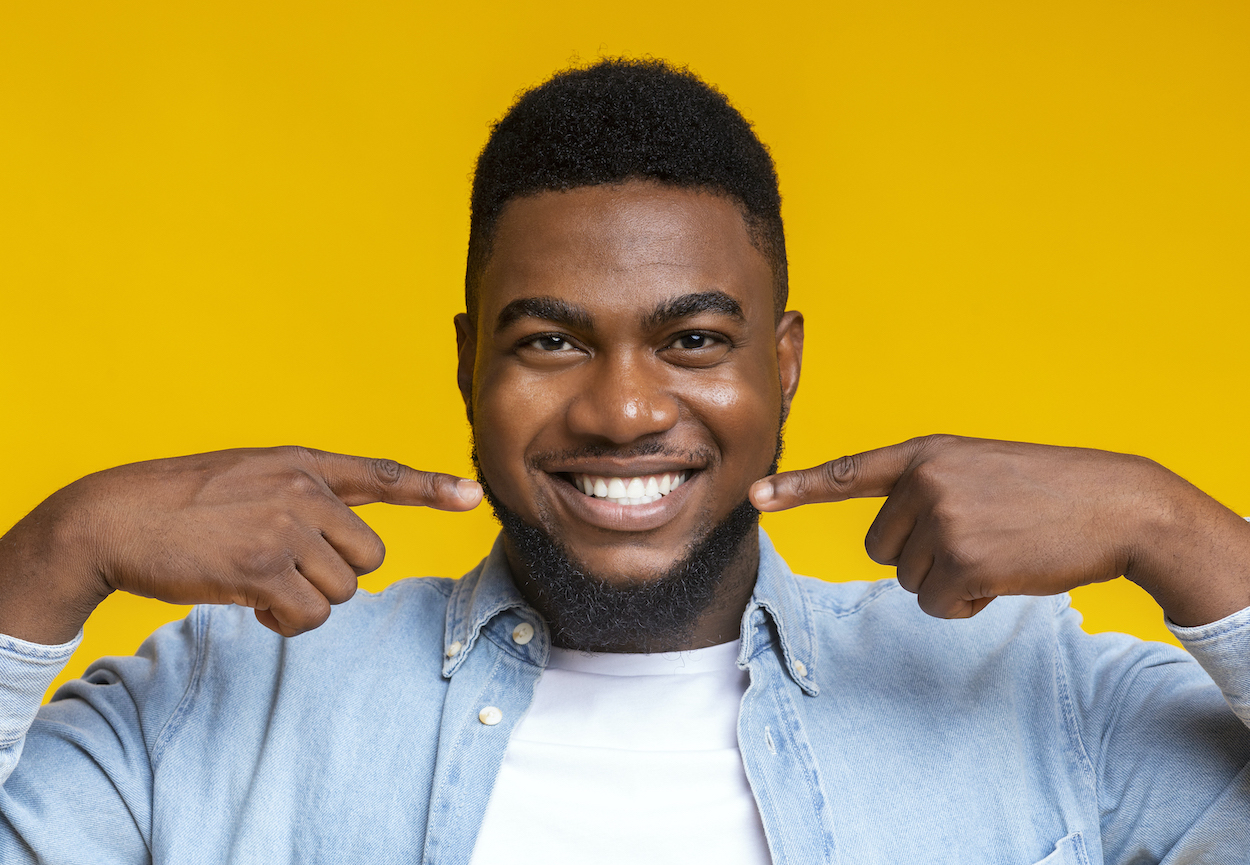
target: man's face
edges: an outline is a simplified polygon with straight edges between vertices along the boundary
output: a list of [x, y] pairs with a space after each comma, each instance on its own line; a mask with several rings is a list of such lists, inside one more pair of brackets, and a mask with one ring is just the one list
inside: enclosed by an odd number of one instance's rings
[[495, 497], [529, 524], [541, 528], [598, 578], [623, 587], [658, 577], [688, 553], [690, 546], [745, 499], [750, 484], [766, 474], [775, 456], [780, 420], [798, 382], [803, 322], [796, 312], [774, 319], [772, 274], [765, 258], [752, 246], [740, 211], [729, 198], [637, 181], [540, 194], [511, 201], [500, 218], [489, 262], [481, 278], [477, 323], [458, 317], [461, 389], [471, 404], [479, 466]]

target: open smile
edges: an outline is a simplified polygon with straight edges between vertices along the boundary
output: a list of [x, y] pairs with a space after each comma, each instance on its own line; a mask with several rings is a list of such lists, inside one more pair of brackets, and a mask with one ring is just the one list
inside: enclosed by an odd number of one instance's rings
[[641, 466], [632, 468], [601, 462], [595, 465], [572, 467], [556, 467], [544, 473], [558, 510], [575, 521], [610, 531], [642, 532], [655, 530], [677, 518], [684, 510], [692, 490], [697, 488], [704, 472], [696, 467], [657, 466], [649, 472]]
[[626, 477], [573, 473], [567, 475], [575, 487], [587, 496], [606, 500], [614, 504], [632, 506], [643, 505], [658, 501], [685, 482], [689, 475], [688, 470]]

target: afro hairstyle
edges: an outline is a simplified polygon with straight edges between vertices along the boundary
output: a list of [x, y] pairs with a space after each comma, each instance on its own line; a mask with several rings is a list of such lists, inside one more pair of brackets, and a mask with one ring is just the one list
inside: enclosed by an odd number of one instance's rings
[[772, 158], [747, 121], [723, 94], [686, 69], [675, 68], [662, 60], [608, 58], [588, 67], [563, 70], [541, 85], [522, 94], [493, 129], [477, 161], [471, 199], [471, 218], [465, 289], [466, 311], [476, 321], [478, 284], [489, 259], [497, 221], [510, 200], [544, 191], [556, 191], [642, 179], [686, 189], [705, 190], [731, 198], [741, 210], [751, 243], [767, 259], [773, 275], [775, 316], [786, 310], [788, 274], [778, 181]]

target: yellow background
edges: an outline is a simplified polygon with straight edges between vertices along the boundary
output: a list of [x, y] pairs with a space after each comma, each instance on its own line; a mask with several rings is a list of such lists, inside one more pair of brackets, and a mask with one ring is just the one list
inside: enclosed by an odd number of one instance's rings
[[[807, 365], [789, 430], [786, 466], [797, 467], [933, 431], [1094, 446], [1149, 454], [1244, 514], [1250, 513], [1246, 343], [1250, 244], [1250, 6], [1240, 0], [985, 2], [672, 3], [163, 2], [5, 3], [0, 15], [0, 375], [3, 459], [0, 524], [9, 526], [56, 488], [94, 470], [129, 461], [233, 446], [299, 443], [462, 473], [468, 471], [466, 424], [453, 380], [453, 316], [460, 308], [471, 165], [489, 127], [519, 91], [569, 63], [607, 54], [650, 54], [686, 64], [730, 94], [772, 149], [782, 177], [795, 306], [808, 314]], [[368, 589], [409, 574], [461, 574], [483, 555], [496, 529], [486, 509], [460, 516], [371, 505], [363, 513], [388, 542], [389, 558]], [[795, 570], [833, 579], [885, 577], [860, 546], [877, 501], [813, 507], [764, 520]], [[96, 613], [70, 674], [101, 653], [130, 652], [151, 628], [182, 610], [115, 595]], [[1125, 581], [1076, 593], [1090, 627], [1166, 637], [1157, 608]]]

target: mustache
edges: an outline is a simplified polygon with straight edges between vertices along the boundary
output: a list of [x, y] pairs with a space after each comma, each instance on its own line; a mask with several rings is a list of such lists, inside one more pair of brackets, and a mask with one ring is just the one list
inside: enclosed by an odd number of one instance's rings
[[533, 454], [526, 458], [527, 467], [536, 471], [542, 470], [541, 466], [567, 461], [592, 458], [616, 458], [625, 459], [648, 456], [665, 456], [680, 461], [701, 464], [710, 467], [719, 462], [717, 454], [710, 448], [683, 449], [655, 441], [621, 446], [602, 444], [588, 444], [576, 447]]

